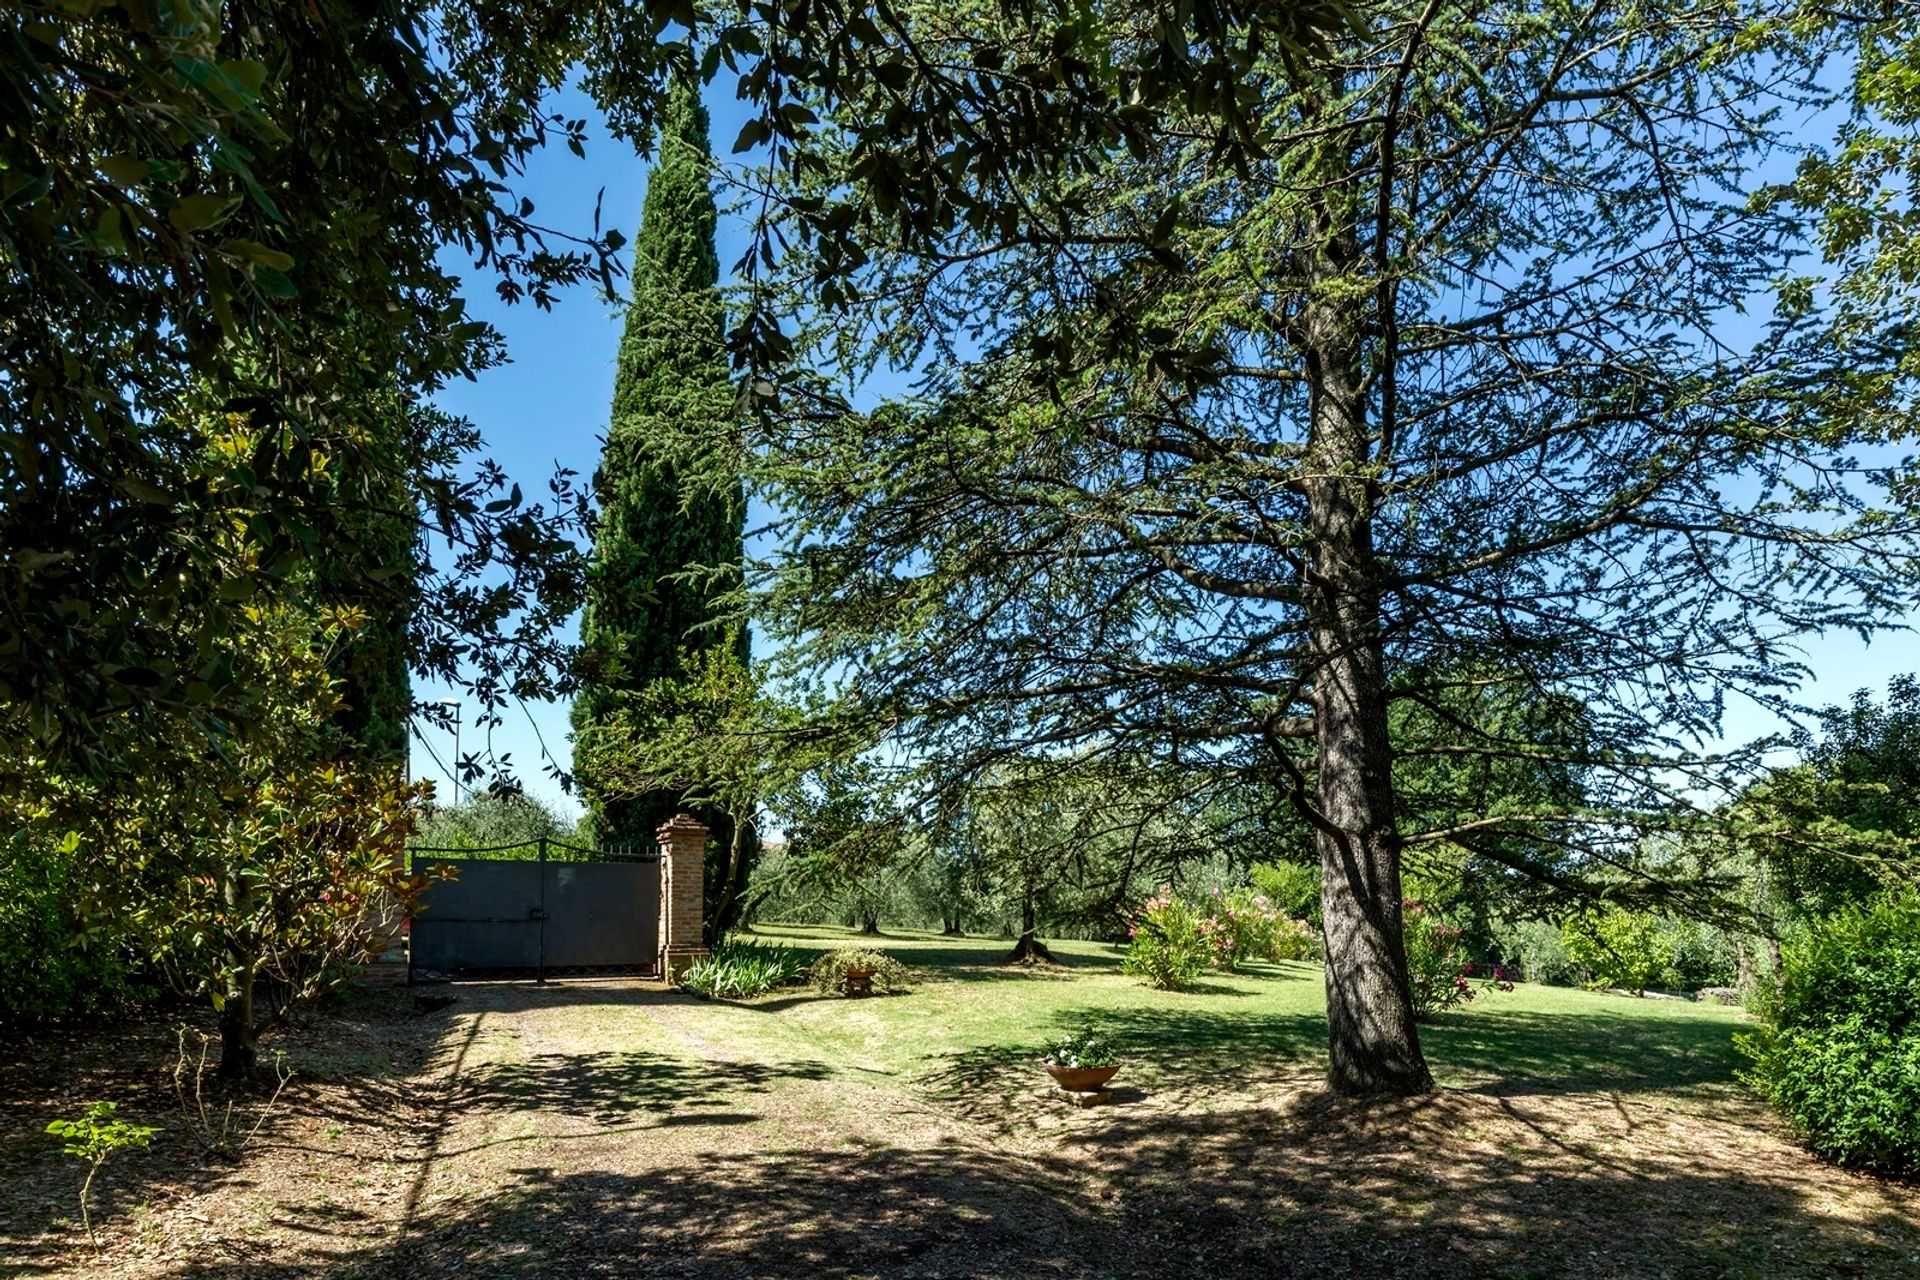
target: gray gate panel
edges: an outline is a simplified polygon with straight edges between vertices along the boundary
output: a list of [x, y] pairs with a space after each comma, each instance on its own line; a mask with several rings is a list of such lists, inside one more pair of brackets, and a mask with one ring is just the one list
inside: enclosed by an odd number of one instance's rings
[[433, 882], [424, 893], [411, 927], [411, 961], [416, 968], [451, 970], [465, 968], [535, 968], [541, 963], [541, 864], [533, 861], [499, 861], [437, 858], [423, 861], [423, 868], [445, 864], [456, 869], [457, 879]]
[[549, 967], [613, 965], [642, 967], [656, 962], [660, 871], [658, 862], [596, 863], [548, 862], [545, 866], [546, 915], [545, 962]]
[[432, 881], [424, 891], [411, 924], [410, 961], [414, 968], [447, 972], [502, 970], [541, 972], [554, 969], [611, 967], [651, 969], [657, 962], [660, 861], [581, 862], [449, 857], [416, 855], [416, 871], [445, 865], [455, 869], [456, 879]]

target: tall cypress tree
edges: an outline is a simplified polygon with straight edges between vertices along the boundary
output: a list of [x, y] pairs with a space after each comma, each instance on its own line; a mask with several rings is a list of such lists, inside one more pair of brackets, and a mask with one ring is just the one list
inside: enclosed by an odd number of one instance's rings
[[[607, 442], [595, 481], [600, 512], [582, 627], [583, 683], [572, 712], [577, 741], [609, 732], [623, 694], [686, 675], [686, 656], [696, 650], [729, 645], [744, 665], [749, 655], [745, 625], [725, 617], [718, 600], [739, 582], [745, 503], [738, 469], [722, 462], [737, 404], [724, 347], [707, 113], [693, 89], [682, 83], [670, 95], [635, 243], [632, 296], [620, 351]], [[657, 827], [685, 805], [677, 788], [626, 794], [595, 773], [589, 749], [575, 763], [602, 844], [650, 847]], [[723, 880], [732, 827], [723, 814], [694, 809], [715, 835], [709, 860], [709, 923], [717, 923], [711, 888]]]
[[[336, 499], [355, 516], [341, 521], [343, 542], [315, 554], [317, 595], [326, 603], [359, 605], [368, 617], [339, 644], [331, 666], [341, 681], [341, 705], [335, 722], [357, 746], [364, 760], [400, 768], [407, 759], [409, 719], [413, 708], [408, 634], [419, 599], [420, 554], [414, 521], [406, 513], [409, 496], [397, 470], [402, 464], [400, 436], [406, 428], [406, 409], [397, 407], [389, 421], [390, 434], [380, 439], [366, 466], [345, 476]], [[412, 412], [438, 414], [437, 410], [416, 407]]]

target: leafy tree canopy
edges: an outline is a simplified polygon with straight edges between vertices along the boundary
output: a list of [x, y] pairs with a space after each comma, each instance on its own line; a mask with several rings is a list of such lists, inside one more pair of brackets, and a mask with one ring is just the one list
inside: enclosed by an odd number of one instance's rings
[[[1438, 5], [1380, 5], [1315, 68], [1258, 56], [1238, 79], [1262, 145], [1226, 156], [1186, 101], [1150, 98], [1135, 123], [1149, 138], [1008, 178], [1023, 202], [1006, 223], [953, 223], [942, 238], [870, 222], [841, 323], [802, 329], [814, 396], [789, 396], [754, 441], [790, 538], [762, 578], [771, 628], [792, 647], [793, 669], [889, 726], [934, 787], [957, 785], [1015, 754], [1079, 751], [1167, 760], [1202, 777], [1236, 770], [1281, 774], [1324, 863], [1335, 1083], [1355, 1091], [1424, 1088], [1399, 939], [1400, 851], [1464, 838], [1521, 871], [1610, 885], [1680, 866], [1651, 834], [1709, 823], [1758, 758], [1709, 754], [1728, 697], [1789, 707], [1796, 637], [1834, 626], [1869, 630], [1912, 607], [1919, 536], [1909, 464], [1862, 468], [1850, 451], [1908, 430], [1913, 388], [1899, 360], [1902, 307], [1844, 316], [1798, 275], [1819, 240], [1813, 215], [1755, 174], [1814, 151], [1780, 122], [1825, 101], [1846, 51], [1791, 24], [1796, 11], [1543, 4], [1464, 11]], [[813, 168], [765, 173], [798, 228], [816, 201], [885, 203], [884, 182], [869, 180], [862, 129], [889, 101], [878, 88], [860, 104], [820, 102]], [[1555, 774], [1551, 805], [1469, 806], [1416, 804], [1421, 777], [1394, 764], [1395, 706], [1425, 706], [1429, 743], [1460, 766]], [[899, 11], [923, 57], [964, 64], [980, 17], [932, 4]], [[850, 390], [882, 363], [918, 370], [921, 393], [874, 413], [853, 411]], [[797, 325], [818, 305], [820, 252], [798, 252], [778, 278]], [[1580, 723], [1553, 728], [1556, 707], [1581, 707]]]

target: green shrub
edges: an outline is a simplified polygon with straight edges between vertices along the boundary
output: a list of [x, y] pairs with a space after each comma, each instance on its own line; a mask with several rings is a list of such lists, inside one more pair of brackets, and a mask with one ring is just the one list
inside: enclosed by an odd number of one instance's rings
[[903, 991], [911, 985], [911, 972], [904, 964], [882, 952], [860, 948], [844, 948], [823, 954], [814, 961], [810, 970], [810, 981], [815, 990], [823, 994], [836, 995], [845, 993], [847, 973], [851, 970], [872, 970], [874, 988], [889, 992]]
[[1745, 1077], [1803, 1133], [1816, 1153], [1840, 1163], [1890, 1172], [1920, 1170], [1920, 893], [1842, 909], [1784, 946], [1779, 978], [1756, 994], [1761, 1028], [1738, 1041], [1754, 1062]]
[[808, 973], [809, 963], [802, 954], [790, 947], [753, 940], [728, 938], [721, 941], [708, 957], [694, 963], [682, 975], [681, 983], [709, 996], [732, 997], [750, 997], [802, 981]]
[[1286, 918], [1305, 921], [1318, 928], [1321, 924], [1322, 895], [1321, 874], [1317, 866], [1294, 863], [1255, 863], [1251, 869], [1250, 878], [1255, 890], [1269, 899], [1277, 911]]
[[1673, 954], [1672, 943], [1657, 918], [1650, 913], [1617, 907], [1589, 910], [1566, 921], [1561, 936], [1570, 958], [1588, 973], [1587, 986], [1622, 989], [1641, 994], [1670, 971]]
[[84, 871], [73, 841], [49, 841], [38, 833], [17, 832], [0, 841], [0, 1024], [77, 1014], [98, 1014], [153, 995], [149, 984], [141, 983], [139, 955], [130, 940], [103, 913], [83, 914]]
[[1192, 906], [1173, 895], [1169, 886], [1161, 886], [1158, 894], [1146, 900], [1134, 916], [1129, 932], [1132, 940], [1122, 966], [1125, 973], [1142, 978], [1160, 989], [1183, 991], [1193, 989], [1212, 959], [1212, 950], [1201, 930], [1201, 915]]
[[1527, 982], [1569, 986], [1580, 983], [1585, 975], [1568, 951], [1561, 926], [1543, 920], [1525, 920], [1516, 923], [1496, 940], [1503, 953], [1517, 961], [1522, 975]]
[[1731, 936], [1723, 930], [1696, 921], [1663, 919], [1662, 924], [1668, 955], [1667, 969], [1659, 979], [1660, 986], [1688, 991], [1714, 987], [1731, 987], [1739, 981], [1738, 956]]

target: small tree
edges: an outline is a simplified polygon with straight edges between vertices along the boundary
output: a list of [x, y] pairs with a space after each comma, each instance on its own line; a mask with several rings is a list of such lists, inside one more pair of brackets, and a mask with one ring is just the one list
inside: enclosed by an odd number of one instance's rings
[[337, 727], [338, 681], [330, 672], [334, 644], [364, 620], [350, 610], [318, 618], [283, 607], [256, 608], [237, 651], [236, 667], [273, 693], [253, 733], [247, 739], [210, 742], [191, 728], [129, 744], [143, 762], [141, 780], [110, 791], [74, 778], [54, 777], [42, 821], [67, 828], [81, 853], [101, 872], [91, 886], [99, 907], [144, 942], [154, 963], [182, 994], [207, 999], [216, 1013], [222, 1042], [221, 1077], [244, 1082], [255, 1073], [257, 1035], [336, 984], [380, 945], [382, 917], [406, 909], [424, 882], [404, 872], [404, 851], [421, 788], [408, 788], [396, 769], [364, 761], [360, 748]]
[[148, 1146], [160, 1130], [156, 1128], [132, 1125], [117, 1118], [117, 1102], [97, 1101], [89, 1105], [79, 1119], [51, 1121], [45, 1132], [63, 1140], [62, 1152], [87, 1162], [87, 1172], [79, 1193], [79, 1202], [83, 1227], [90, 1243], [98, 1247], [90, 1216], [90, 1193], [92, 1185], [101, 1168], [112, 1155], [121, 1150]]
[[788, 837], [788, 889], [808, 889], [843, 904], [853, 924], [866, 934], [878, 933], [882, 911], [911, 843], [906, 823], [894, 804], [889, 772], [870, 758], [854, 757], [821, 762], [785, 790], [779, 802]]
[[1648, 912], [1613, 907], [1591, 909], [1569, 919], [1563, 927], [1562, 939], [1572, 960], [1589, 971], [1592, 986], [1626, 989], [1640, 996], [1668, 970], [1673, 954], [1657, 918]]

